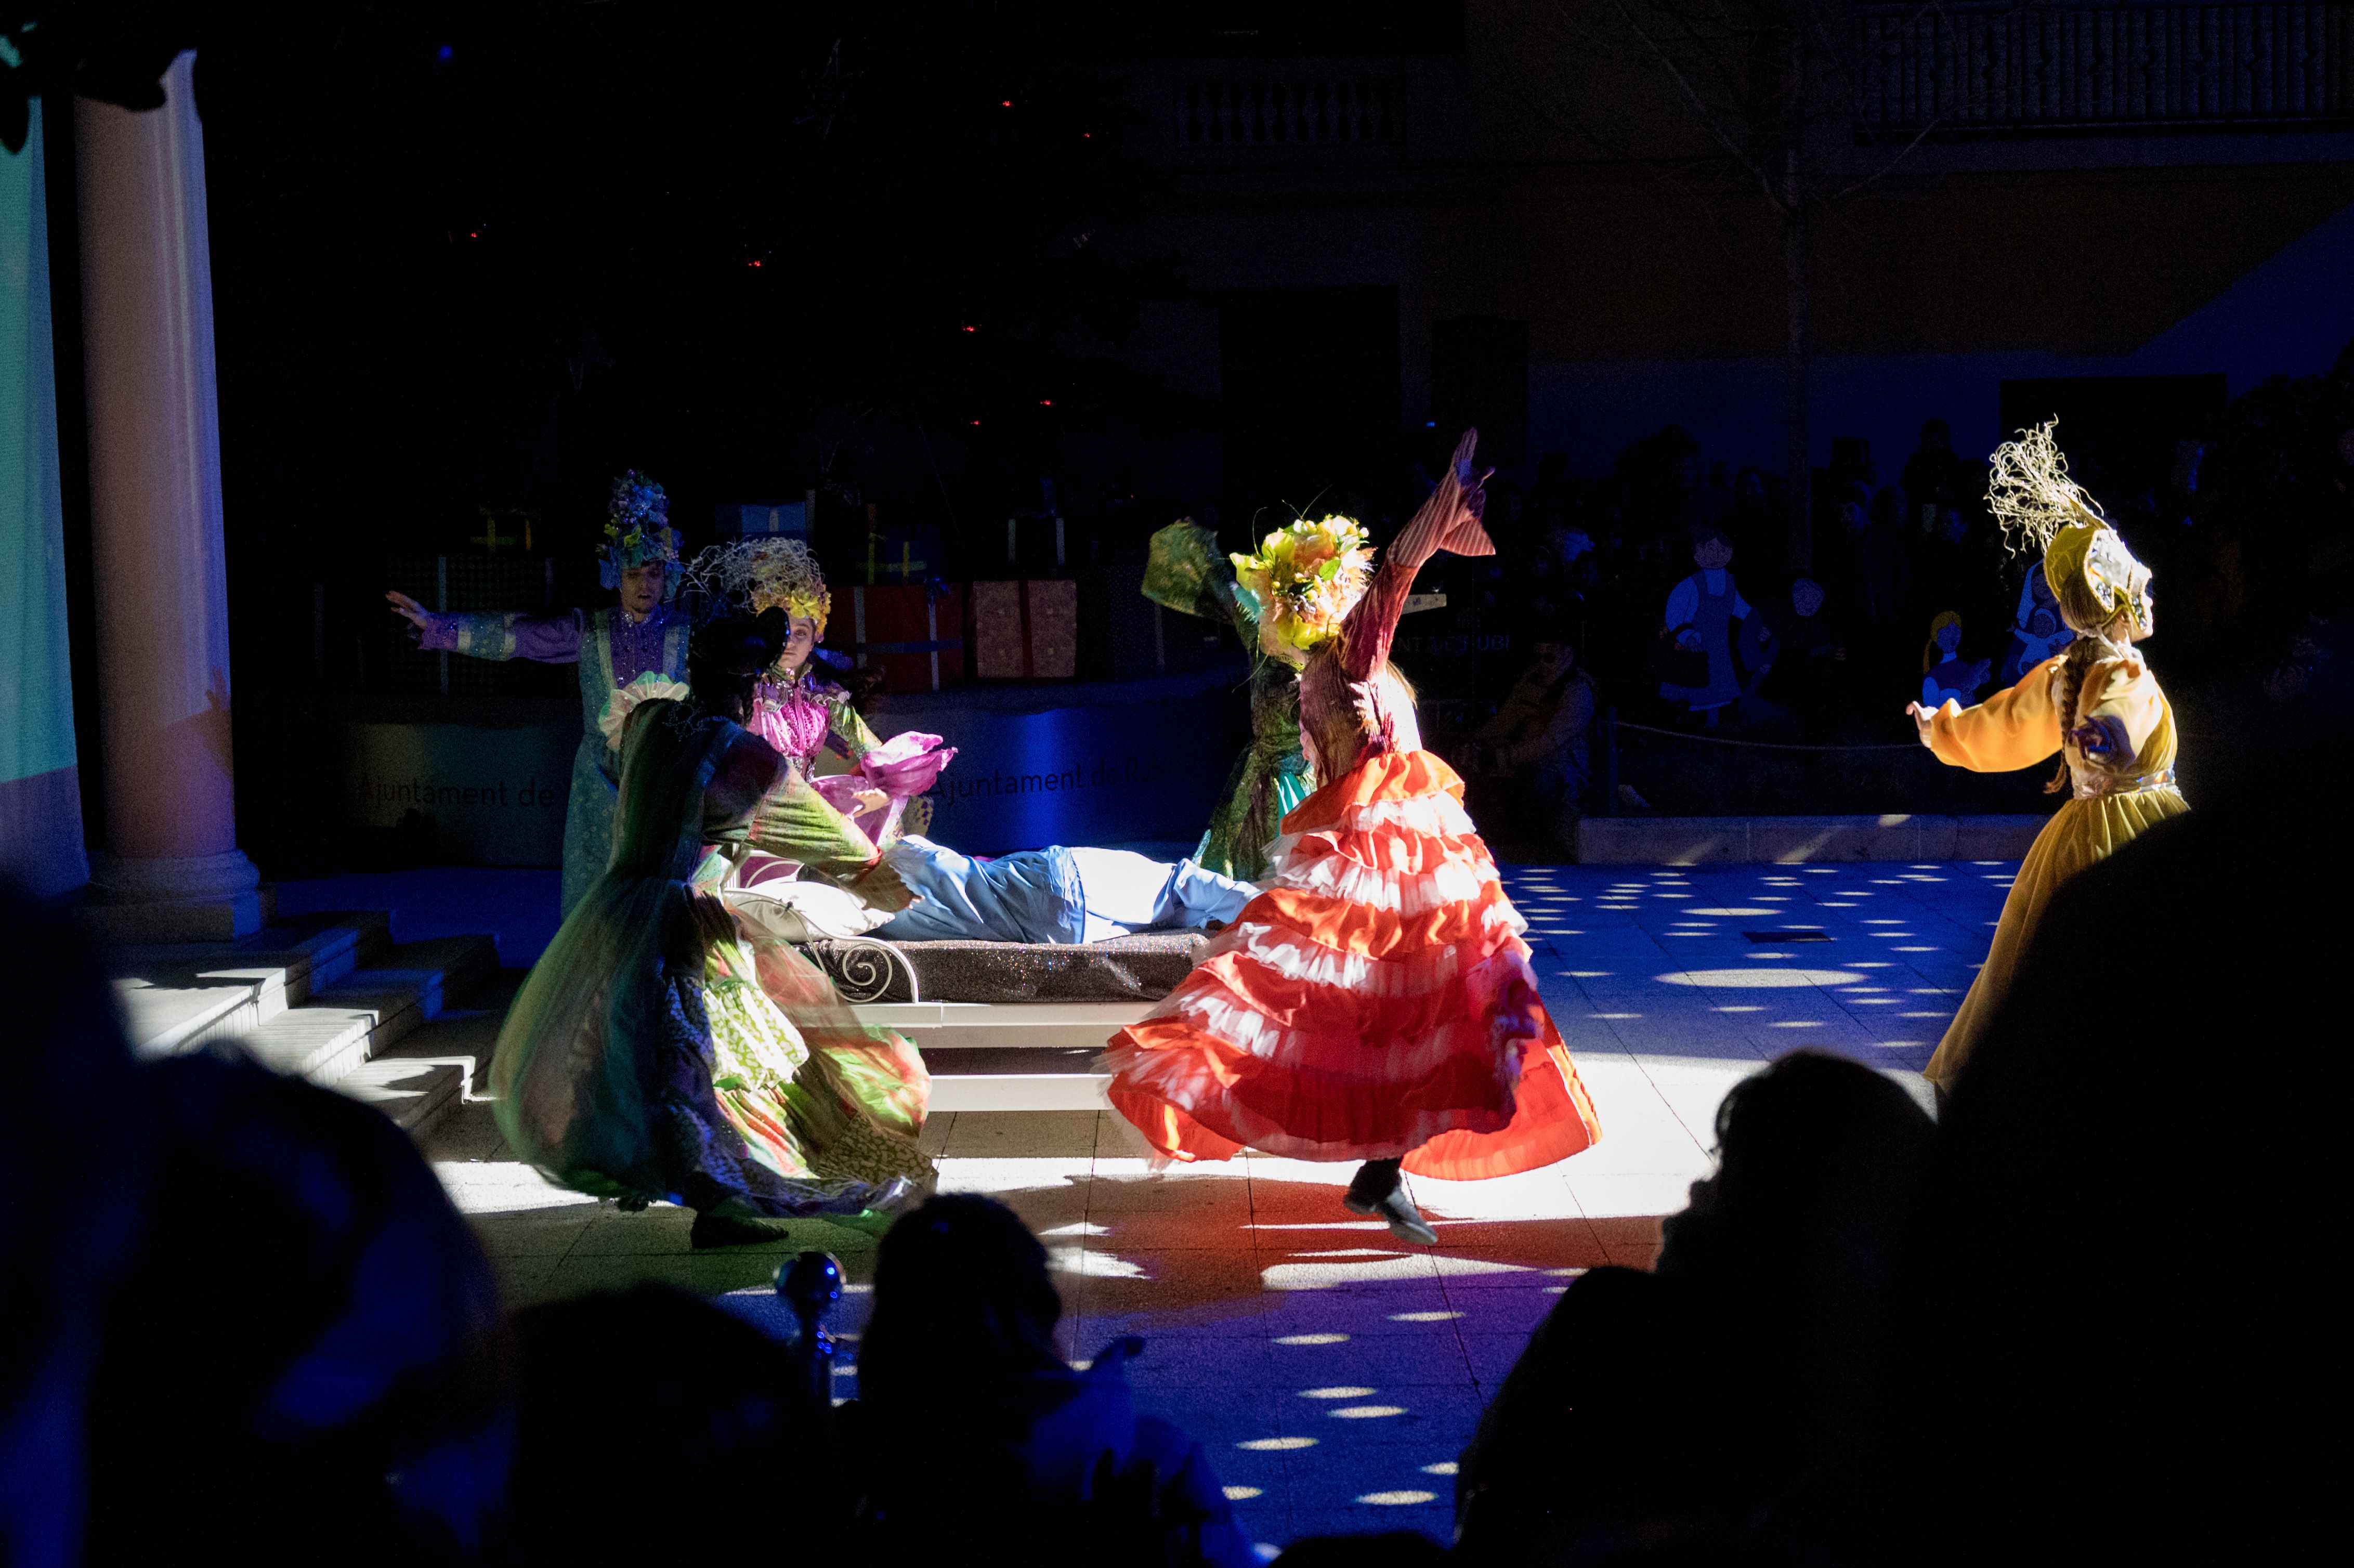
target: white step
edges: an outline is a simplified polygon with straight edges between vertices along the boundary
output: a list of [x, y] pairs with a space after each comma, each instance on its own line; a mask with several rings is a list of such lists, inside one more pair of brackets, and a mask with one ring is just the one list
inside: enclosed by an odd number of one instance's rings
[[1110, 1107], [1106, 1093], [1110, 1075], [1089, 1073], [933, 1075], [928, 1107], [929, 1114], [971, 1111], [1094, 1110]]
[[464, 1101], [474, 1067], [472, 1057], [453, 1058], [394, 1058], [366, 1062], [352, 1070], [334, 1086], [340, 1091], [381, 1109], [412, 1137], [421, 1138], [448, 1112]]
[[258, 1060], [278, 1071], [338, 1088], [385, 1109], [398, 1125], [419, 1135], [469, 1093], [472, 1058], [420, 1056], [383, 1062], [372, 1061], [441, 1013], [449, 998], [496, 973], [496, 941], [480, 935], [392, 944], [387, 916], [378, 911], [303, 917], [274, 926], [239, 941], [114, 949], [117, 994], [134, 1049], [146, 1057], [195, 1050], [218, 1040], [237, 1040]]
[[135, 1054], [144, 1057], [162, 1056], [196, 1049], [213, 1041], [249, 1033], [263, 1020], [263, 988], [252, 982], [231, 982], [196, 987], [161, 986], [141, 979], [119, 979], [114, 982], [120, 1012]]
[[888, 1028], [903, 1033], [923, 1051], [1017, 1048], [1102, 1049], [1119, 1029], [1140, 1021], [1155, 1004], [1145, 1001], [990, 1003], [931, 1002], [867, 1004], [853, 1008], [861, 1024]]

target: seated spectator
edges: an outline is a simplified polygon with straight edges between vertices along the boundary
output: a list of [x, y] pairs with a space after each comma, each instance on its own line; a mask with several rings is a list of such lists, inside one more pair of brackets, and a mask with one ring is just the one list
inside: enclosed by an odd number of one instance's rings
[[1831, 624], [1826, 613], [1827, 596], [1823, 588], [1812, 578], [1802, 577], [1793, 581], [1788, 600], [1788, 614], [1774, 638], [1770, 656], [1755, 689], [1762, 701], [1794, 715], [1808, 735], [1825, 735], [1845, 720], [1850, 708], [1847, 691], [1848, 652], [1844, 639]]
[[[796, 1557], [841, 1548], [857, 1482], [826, 1480], [828, 1411], [819, 1406], [797, 1357], [757, 1328], [705, 1300], [663, 1286], [642, 1285], [530, 1308], [514, 1319], [517, 1422], [508, 1533], [519, 1562], [564, 1565], [751, 1562], [773, 1557], [789, 1545]], [[838, 1459], [854, 1476], [887, 1459]], [[791, 1502], [781, 1510], [769, 1500], [788, 1487]]]
[[27, 1568], [65, 1568], [82, 1560], [85, 1474], [82, 1436], [90, 1380], [103, 1345], [100, 1329], [109, 1289], [138, 1249], [152, 1135], [146, 1081], [122, 1035], [110, 983], [77, 925], [0, 878], [0, 944], [22, 983], [11, 986], [9, 1027], [0, 1037], [9, 1091], [0, 1104], [0, 1558]]
[[1537, 1330], [1462, 1455], [1457, 1480], [1458, 1557], [1470, 1564], [1598, 1561], [1638, 1542], [1699, 1552], [1739, 1545], [1771, 1499], [1851, 1454], [1874, 1416], [1882, 1371], [1893, 1340], [1897, 1251], [1933, 1133], [1927, 1114], [1888, 1078], [1844, 1058], [1800, 1051], [1735, 1086], [1717, 1112], [1718, 1172], [1692, 1186], [1690, 1206], [1668, 1221], [1656, 1275], [1612, 1266], [1587, 1270]]
[[1869, 503], [1863, 545], [1864, 577], [1868, 598], [1864, 615], [1877, 628], [1893, 630], [1909, 607], [1914, 577], [1913, 540], [1904, 525], [1904, 494], [1894, 486], [1881, 489]]
[[154, 1113], [140, 1248], [109, 1292], [87, 1410], [89, 1562], [398, 1564], [444, 1559], [477, 1549], [497, 1509], [506, 1473], [504, 1392], [491, 1349], [496, 1301], [490, 1270], [468, 1228], [408, 1136], [375, 1107], [298, 1078], [282, 1077], [226, 1046], [141, 1068]]
[[975, 1529], [987, 1531], [995, 1559], [1046, 1565], [1126, 1562], [1244, 1568], [1259, 1561], [1235, 1525], [1222, 1487], [1201, 1447], [1171, 1424], [1135, 1412], [1122, 1364], [1143, 1348], [1133, 1337], [1114, 1342], [1081, 1374], [1064, 1362], [1054, 1341], [1061, 1308], [1043, 1247], [1014, 1213], [985, 1196], [938, 1195], [897, 1221], [877, 1253], [874, 1313], [858, 1351], [861, 1399], [844, 1409], [845, 1452], [875, 1456], [863, 1474], [868, 1495], [860, 1548], [887, 1561], [970, 1561]]
[[2245, 740], [2274, 760], [2239, 800], [2211, 800], [2073, 879], [2052, 898], [2006, 1001], [1953, 1088], [1926, 1195], [1928, 1264], [1918, 1285], [1913, 1366], [1878, 1467], [1853, 1476], [1849, 1497], [1823, 1499], [1823, 1516], [1850, 1512], [1853, 1497], [1884, 1496], [1902, 1505], [1900, 1533], [1850, 1553], [1854, 1560], [1979, 1564], [2028, 1542], [2046, 1561], [2264, 1563], [2298, 1560], [2338, 1527], [2341, 1461], [2306, 1424], [2342, 1380], [2343, 1130], [2347, 1060], [2329, 1024], [2344, 929], [2331, 916], [2354, 869], [2354, 838], [2327, 793], [2351, 763], [2341, 707]]
[[1931, 418], [1921, 426], [1919, 449], [1907, 461], [1898, 480], [1903, 493], [1913, 501], [1918, 528], [1925, 534], [1937, 526], [1945, 511], [1956, 508], [1969, 499], [1970, 481], [1969, 466], [1954, 450], [1949, 427], [1943, 419]]
[[1869, 525], [1870, 492], [1861, 485], [1850, 483], [1831, 493], [1829, 525], [1817, 530], [1812, 575], [1824, 592], [1850, 639], [1868, 622], [1871, 599], [1865, 567], [1865, 546]]
[[1594, 683], [1578, 663], [1576, 650], [1568, 631], [1558, 624], [1540, 624], [1534, 634], [1533, 661], [1519, 678], [1494, 715], [1475, 732], [1465, 757], [1467, 768], [1477, 778], [1497, 781], [1509, 798], [1502, 803], [1508, 820], [1515, 819], [1536, 838], [1566, 839], [1591, 777], [1589, 736], [1596, 706]]

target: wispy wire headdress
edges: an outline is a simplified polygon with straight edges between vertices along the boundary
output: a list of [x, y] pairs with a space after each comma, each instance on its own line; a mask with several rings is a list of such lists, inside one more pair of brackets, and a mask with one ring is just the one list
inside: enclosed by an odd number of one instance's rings
[[2078, 633], [2100, 633], [2123, 611], [2147, 625], [2149, 569], [2136, 558], [2104, 515], [2096, 501], [2069, 476], [2067, 461], [2055, 440], [2056, 418], [2020, 432], [2018, 440], [2001, 444], [1990, 456], [1988, 503], [2013, 554], [2026, 553], [2021, 540], [2041, 554], [2044, 572], [2063, 620]]
[[685, 570], [685, 581], [703, 592], [756, 613], [775, 606], [814, 620], [822, 636], [830, 609], [830, 597], [822, 570], [807, 546], [797, 539], [772, 537], [749, 538], [705, 549]]

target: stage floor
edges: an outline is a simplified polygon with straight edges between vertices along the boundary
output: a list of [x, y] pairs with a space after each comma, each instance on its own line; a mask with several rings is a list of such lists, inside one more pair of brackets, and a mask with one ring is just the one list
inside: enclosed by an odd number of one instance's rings
[[[1648, 1266], [1658, 1248], [1659, 1217], [1681, 1207], [1687, 1184], [1709, 1171], [1714, 1109], [1734, 1081], [1797, 1045], [1833, 1050], [1888, 1072], [1928, 1100], [1918, 1075], [1982, 958], [2015, 864], [1946, 863], [1674, 870], [1620, 866], [1507, 868], [1508, 885], [1527, 916], [1544, 991], [1597, 1104], [1605, 1136], [1596, 1147], [1553, 1168], [1486, 1184], [1414, 1181], [1414, 1195], [1442, 1235], [1437, 1249], [1409, 1249], [1340, 1206], [1349, 1169], [1262, 1158], [1153, 1173], [1123, 1122], [1106, 1112], [969, 1113], [936, 1118], [926, 1132], [948, 1190], [993, 1192], [1023, 1213], [1052, 1250], [1063, 1288], [1068, 1352], [1083, 1358], [1119, 1333], [1143, 1334], [1148, 1349], [1131, 1369], [1141, 1407], [1181, 1423], [1207, 1446], [1252, 1537], [1272, 1549], [1300, 1534], [1406, 1527], [1448, 1537], [1453, 1461], [1531, 1330], [1579, 1271], [1602, 1263]], [[766, 1286], [780, 1255], [805, 1245], [835, 1251], [854, 1284], [834, 1323], [846, 1346], [836, 1391], [855, 1393], [854, 1351], [868, 1298], [872, 1245], [860, 1234], [811, 1221], [778, 1246], [696, 1255], [686, 1247], [687, 1214], [666, 1207], [631, 1216], [550, 1187], [503, 1149], [483, 1104], [451, 1116], [427, 1150], [521, 1302], [657, 1278], [700, 1291], [782, 1332], [784, 1320]]]

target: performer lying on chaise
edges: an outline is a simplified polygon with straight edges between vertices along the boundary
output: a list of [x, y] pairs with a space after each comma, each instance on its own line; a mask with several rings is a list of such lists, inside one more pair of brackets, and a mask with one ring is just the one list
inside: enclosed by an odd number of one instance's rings
[[[880, 846], [907, 885], [921, 899], [878, 927], [855, 924], [892, 941], [950, 939], [1074, 944], [1148, 930], [1195, 927], [1229, 921], [1257, 889], [1188, 861], [1168, 863], [1125, 852], [1055, 846], [992, 858], [966, 857], [902, 827], [929, 816], [921, 797], [956, 754], [937, 736], [916, 732], [877, 741], [842, 687], [816, 672], [811, 656], [823, 634], [831, 599], [816, 561], [798, 540], [756, 539], [713, 548], [697, 556], [687, 576], [706, 590], [755, 612], [782, 611], [792, 631], [758, 690], [749, 727], [775, 747], [822, 798]], [[737, 880], [740, 888], [776, 896], [799, 875], [791, 864], [751, 856]], [[849, 773], [818, 776], [811, 772], [821, 752], [830, 748], [855, 765]]]

